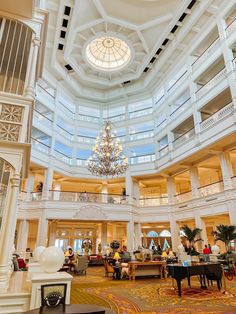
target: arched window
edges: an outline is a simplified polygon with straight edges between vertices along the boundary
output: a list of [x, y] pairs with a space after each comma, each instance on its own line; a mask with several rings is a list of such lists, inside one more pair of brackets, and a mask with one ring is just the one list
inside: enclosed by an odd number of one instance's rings
[[163, 230], [162, 232], [161, 230], [160, 237], [171, 237], [171, 234], [169, 230]]
[[147, 233], [147, 237], [158, 237], [158, 233], [155, 231], [151, 231]]

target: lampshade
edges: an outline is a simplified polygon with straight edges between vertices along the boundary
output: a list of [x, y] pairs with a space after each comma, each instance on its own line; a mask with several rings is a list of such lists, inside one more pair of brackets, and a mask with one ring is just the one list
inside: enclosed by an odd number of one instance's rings
[[120, 258], [120, 256], [118, 252], [115, 252], [114, 257], [112, 257], [116, 260], [119, 260]]

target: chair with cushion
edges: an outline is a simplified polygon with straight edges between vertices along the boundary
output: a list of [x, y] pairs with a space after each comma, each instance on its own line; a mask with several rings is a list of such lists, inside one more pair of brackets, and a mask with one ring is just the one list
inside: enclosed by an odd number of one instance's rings
[[67, 284], [57, 283], [59, 284], [54, 284], [42, 285], [41, 288], [41, 308], [46, 307], [55, 307], [61, 305], [65, 305], [66, 296]]
[[105, 273], [105, 277], [108, 277], [110, 273], [111, 274], [112, 274], [113, 277], [114, 273], [114, 269], [110, 263], [106, 260], [104, 262]]
[[78, 275], [82, 275], [85, 274], [86, 276], [86, 273], [88, 265], [88, 260], [87, 256], [78, 256], [77, 261], [74, 265], [74, 273]]

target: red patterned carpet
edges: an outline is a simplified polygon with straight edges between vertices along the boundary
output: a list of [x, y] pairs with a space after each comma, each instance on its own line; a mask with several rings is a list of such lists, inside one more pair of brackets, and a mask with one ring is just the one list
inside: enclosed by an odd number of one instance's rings
[[199, 288], [199, 284], [197, 278], [191, 280], [192, 287], [188, 288], [185, 281], [183, 282], [182, 297], [178, 297], [176, 289], [172, 287], [172, 280], [168, 279], [148, 278], [144, 279], [140, 278], [133, 282], [124, 279], [119, 281], [104, 277], [104, 271], [102, 267], [94, 267], [89, 269], [86, 276], [75, 276], [72, 284], [71, 303], [90, 303], [105, 306], [113, 309], [119, 314], [133, 314], [137, 313], [144, 314], [155, 314], [160, 313], [165, 314], [169, 313], [172, 314], [193, 314], [197, 313], [206, 314], [219, 314], [228, 313], [226, 314], [236, 313], [236, 279], [231, 282], [227, 282], [227, 290], [218, 291], [216, 285], [208, 287], [207, 291]]

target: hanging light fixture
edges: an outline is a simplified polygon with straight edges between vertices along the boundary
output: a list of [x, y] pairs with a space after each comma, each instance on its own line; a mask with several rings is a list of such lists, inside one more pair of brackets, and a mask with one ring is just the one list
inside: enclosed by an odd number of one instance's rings
[[93, 148], [93, 154], [89, 157], [88, 162], [88, 170], [93, 174], [97, 176], [117, 176], [123, 174], [127, 170], [128, 166], [128, 158], [125, 157], [122, 146], [120, 143], [120, 139], [116, 137], [116, 131], [112, 131], [112, 126], [110, 121], [106, 120], [101, 130], [100, 135], [96, 139], [95, 144]]

